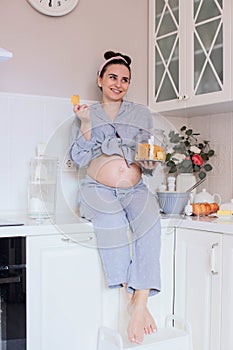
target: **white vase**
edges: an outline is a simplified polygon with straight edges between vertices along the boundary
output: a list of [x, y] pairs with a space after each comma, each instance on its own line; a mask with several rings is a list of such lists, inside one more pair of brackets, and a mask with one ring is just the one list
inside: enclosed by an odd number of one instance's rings
[[[179, 192], [184, 192], [193, 186], [197, 181], [195, 175], [191, 173], [182, 173], [178, 175], [177, 174], [176, 185], [176, 191]], [[195, 188], [192, 192], [194, 195], [196, 191], [196, 189]]]

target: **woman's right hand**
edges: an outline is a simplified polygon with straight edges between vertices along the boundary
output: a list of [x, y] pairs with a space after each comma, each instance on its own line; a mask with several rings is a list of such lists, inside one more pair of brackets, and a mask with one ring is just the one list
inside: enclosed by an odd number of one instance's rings
[[81, 125], [80, 129], [83, 135], [86, 140], [90, 140], [91, 138], [91, 133], [92, 125], [91, 121], [90, 110], [86, 104], [82, 104], [84, 105], [75, 105], [73, 109], [73, 110], [76, 115], [80, 120], [81, 121]]
[[73, 109], [73, 110], [76, 115], [80, 120], [83, 124], [90, 124], [91, 122], [90, 110], [86, 104], [82, 104], [84, 105], [75, 105]]

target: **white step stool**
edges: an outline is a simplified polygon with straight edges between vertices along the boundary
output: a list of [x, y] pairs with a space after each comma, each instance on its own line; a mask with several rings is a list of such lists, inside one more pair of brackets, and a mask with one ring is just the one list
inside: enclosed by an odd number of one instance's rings
[[[166, 318], [166, 327], [164, 328], [158, 329], [156, 333], [149, 335], [145, 336], [144, 342], [140, 345], [132, 344], [127, 339], [122, 339], [121, 335], [117, 332], [111, 329], [106, 327], [102, 327], [99, 329], [98, 342], [98, 350], [130, 350], [134, 349], [147, 350], [192, 350], [192, 343], [191, 328], [188, 322], [180, 319], [172, 315]], [[168, 325], [174, 320], [176, 320], [182, 325], [183, 329], [173, 327]]]

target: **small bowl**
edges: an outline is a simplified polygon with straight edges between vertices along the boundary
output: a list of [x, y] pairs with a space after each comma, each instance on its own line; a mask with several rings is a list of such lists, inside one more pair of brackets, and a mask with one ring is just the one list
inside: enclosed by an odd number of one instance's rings
[[158, 200], [161, 211], [166, 214], [182, 214], [184, 211], [185, 207], [188, 203], [190, 194], [189, 192], [179, 192], [173, 191], [175, 192], [164, 191], [166, 192], [157, 192]]

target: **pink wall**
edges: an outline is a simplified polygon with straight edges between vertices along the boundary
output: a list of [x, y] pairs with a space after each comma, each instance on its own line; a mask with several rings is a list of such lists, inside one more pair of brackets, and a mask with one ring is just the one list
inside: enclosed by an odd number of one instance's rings
[[83, 99], [94, 100], [99, 99], [99, 92], [95, 85], [96, 75], [99, 65], [102, 61], [104, 51], [111, 49], [120, 51], [129, 54], [133, 61], [132, 68], [133, 74], [132, 85], [127, 98], [142, 103], [147, 103], [147, 50], [148, 0], [81, 0], [74, 11], [63, 17], [56, 18], [43, 15], [34, 10], [26, 0], [0, 0], [0, 46], [13, 52], [14, 58], [0, 65], [0, 91], [5, 92], [41, 95], [46, 96], [69, 97], [74, 93], [78, 93]]

